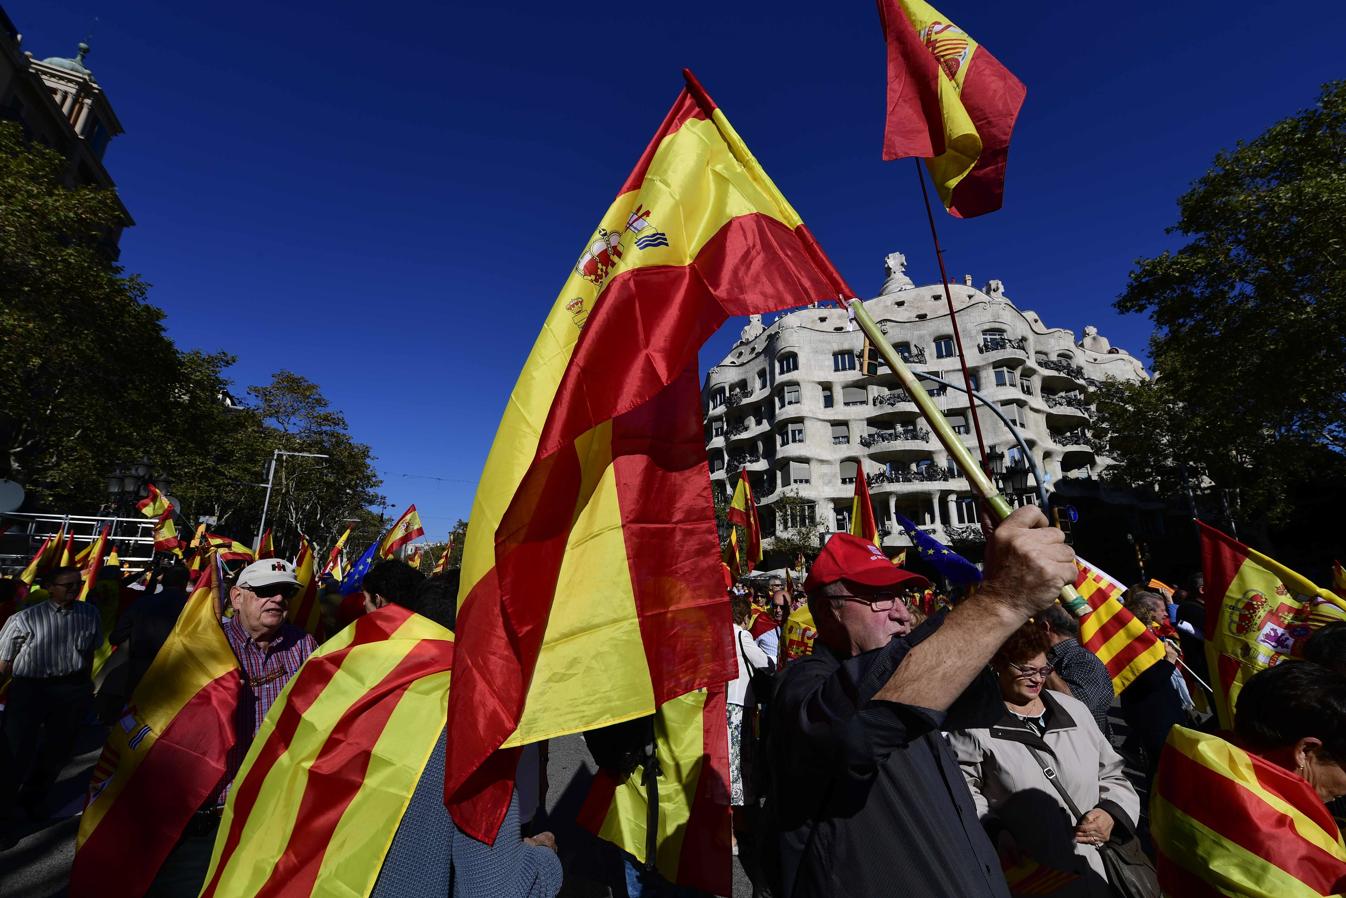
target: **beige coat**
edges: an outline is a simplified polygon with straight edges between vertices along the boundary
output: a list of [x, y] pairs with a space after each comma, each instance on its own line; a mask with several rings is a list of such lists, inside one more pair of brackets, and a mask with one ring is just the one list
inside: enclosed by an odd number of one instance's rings
[[1052, 894], [1060, 896], [1109, 896], [1102, 860], [1096, 847], [1073, 843], [1074, 818], [1029, 749], [1032, 745], [1053, 769], [1082, 814], [1100, 806], [1114, 817], [1114, 839], [1135, 831], [1139, 810], [1139, 797], [1123, 773], [1123, 761], [1100, 731], [1086, 705], [1071, 696], [1045, 691], [1041, 694], [1047, 710], [1045, 735], [1040, 737], [1009, 713], [994, 727], [949, 733], [949, 739], [980, 816], [993, 832], [1000, 827], [1009, 832], [1023, 851], [1042, 863], [1083, 874], [1072, 887]]

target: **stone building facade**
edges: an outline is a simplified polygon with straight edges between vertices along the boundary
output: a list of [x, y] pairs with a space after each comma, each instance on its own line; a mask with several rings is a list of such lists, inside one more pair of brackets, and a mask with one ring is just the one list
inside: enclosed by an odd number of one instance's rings
[[[703, 388], [707, 451], [714, 488], [729, 493], [742, 470], [749, 473], [767, 534], [806, 527], [822, 532], [847, 529], [856, 476], [866, 475], [885, 547], [894, 552], [910, 544], [893, 515], [901, 513], [944, 542], [963, 542], [977, 525], [977, 504], [966, 481], [951, 467], [946, 453], [886, 364], [863, 370], [863, 335], [841, 308], [808, 307], [784, 314], [767, 326], [755, 315], [725, 358], [707, 372]], [[1095, 479], [1108, 462], [1091, 436], [1090, 386], [1108, 377], [1131, 380], [1148, 377], [1138, 358], [1112, 346], [1090, 326], [1079, 341], [1070, 329], [1046, 326], [1035, 312], [1018, 309], [995, 279], [977, 290], [969, 277], [951, 288], [974, 388], [1013, 420], [1051, 485], [1060, 480]], [[943, 285], [916, 286], [905, 274], [905, 259], [897, 252], [886, 259], [888, 275], [879, 295], [866, 301], [867, 308], [911, 368], [963, 384]], [[927, 382], [927, 389], [975, 455], [976, 440], [968, 415], [966, 394]], [[1011, 432], [984, 407], [978, 414], [989, 454], [1002, 456], [1010, 470], [1024, 462]], [[1035, 500], [1026, 492], [1010, 497], [1017, 505]]]

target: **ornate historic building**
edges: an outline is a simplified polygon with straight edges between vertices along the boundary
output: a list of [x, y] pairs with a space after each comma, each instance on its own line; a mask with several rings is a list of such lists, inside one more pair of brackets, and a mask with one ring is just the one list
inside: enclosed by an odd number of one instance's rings
[[[103, 164], [103, 157], [109, 141], [124, 131], [104, 92], [84, 62], [90, 48], [85, 42], [80, 44], [74, 58], [50, 57], [38, 61], [31, 52], [20, 51], [22, 37], [4, 10], [0, 8], [0, 118], [19, 122], [28, 137], [54, 149], [69, 161], [65, 179], [70, 186], [91, 184], [111, 188], [116, 186]], [[134, 223], [123, 206], [126, 227]], [[120, 236], [119, 232], [108, 236], [113, 247]]]
[[[977, 503], [911, 400], [882, 361], [865, 371], [862, 334], [837, 307], [810, 307], [783, 314], [768, 326], [754, 315], [729, 354], [708, 372], [703, 386], [707, 449], [712, 480], [717, 490], [731, 490], [741, 470], [749, 473], [767, 533], [804, 527], [823, 531], [847, 529], [856, 476], [866, 476], [885, 546], [895, 550], [910, 544], [893, 516], [903, 514], [943, 541], [962, 542], [977, 524]], [[1070, 329], [1049, 327], [1033, 312], [1018, 309], [995, 279], [978, 291], [970, 278], [951, 288], [974, 388], [1013, 422], [1051, 485], [1094, 480], [1107, 463], [1090, 434], [1090, 388], [1104, 378], [1139, 379], [1148, 376], [1138, 360], [1086, 327], [1080, 341]], [[878, 296], [865, 301], [869, 311], [913, 370], [963, 385], [943, 286], [917, 286], [905, 274], [905, 258], [897, 252], [886, 258], [888, 276]], [[1006, 425], [983, 407], [978, 412], [989, 455], [1011, 472], [1024, 467], [1022, 453]], [[926, 387], [975, 455], [976, 445], [965, 394], [927, 381]], [[1034, 500], [1023, 490], [1011, 498], [1018, 504]]]

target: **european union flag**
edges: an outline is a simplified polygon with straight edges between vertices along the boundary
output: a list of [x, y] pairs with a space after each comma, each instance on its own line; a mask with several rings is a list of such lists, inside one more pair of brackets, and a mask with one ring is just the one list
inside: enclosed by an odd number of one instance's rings
[[374, 563], [376, 552], [382, 541], [381, 537], [369, 546], [350, 570], [345, 575], [339, 585], [340, 594], [347, 595], [361, 590], [364, 578]]
[[982, 579], [982, 573], [974, 564], [919, 529], [915, 523], [898, 513], [896, 519], [906, 532], [919, 556], [930, 564], [936, 571], [953, 585], [980, 583]]

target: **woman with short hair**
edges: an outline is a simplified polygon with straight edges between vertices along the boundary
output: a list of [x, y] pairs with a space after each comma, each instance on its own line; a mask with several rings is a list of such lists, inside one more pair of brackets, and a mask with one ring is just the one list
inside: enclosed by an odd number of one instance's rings
[[993, 727], [949, 733], [949, 739], [983, 822], [998, 845], [1012, 886], [1016, 871], [1032, 870], [1053, 875], [1060, 886], [1053, 896], [1111, 896], [1100, 848], [1106, 842], [1123, 843], [1133, 838], [1139, 811], [1139, 797], [1123, 773], [1123, 761], [1102, 733], [1086, 705], [1070, 696], [1045, 690], [1044, 685], [1052, 670], [1046, 656], [1050, 643], [1044, 630], [1030, 622], [1010, 637], [990, 662], [998, 677], [1005, 706], [1005, 716]]

